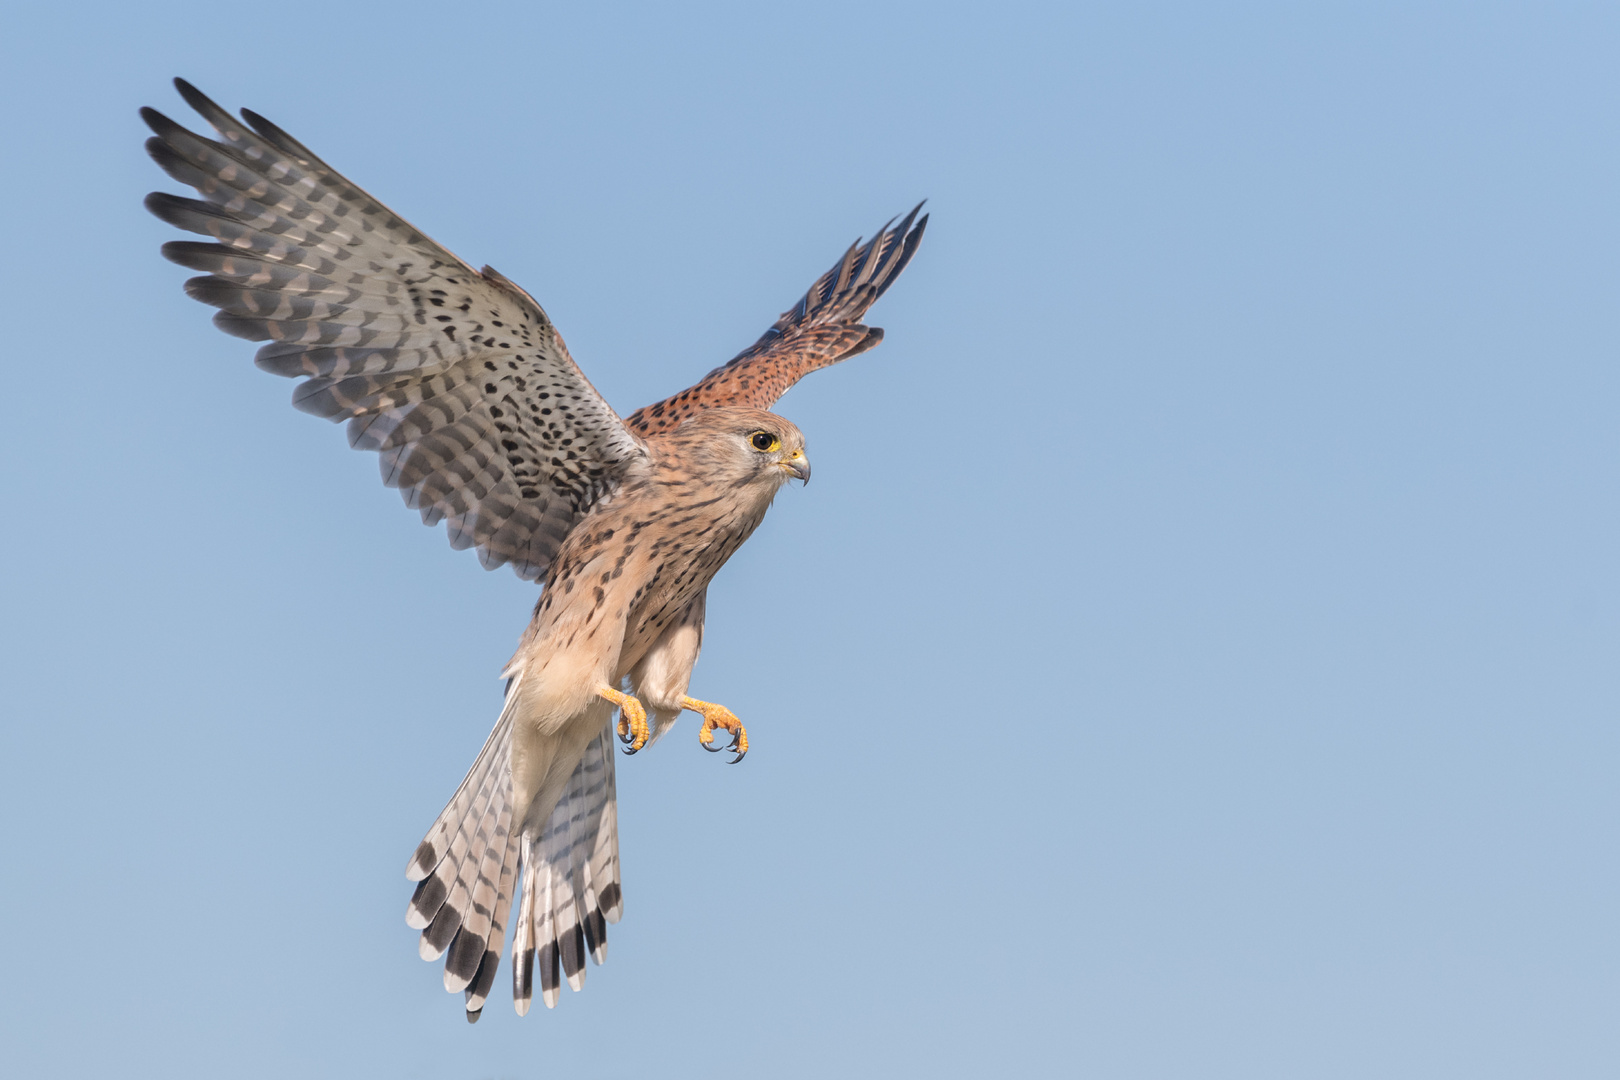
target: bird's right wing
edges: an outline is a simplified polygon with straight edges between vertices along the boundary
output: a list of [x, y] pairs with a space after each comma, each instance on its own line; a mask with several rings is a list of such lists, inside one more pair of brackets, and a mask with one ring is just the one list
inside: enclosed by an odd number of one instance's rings
[[383, 477], [429, 525], [445, 520], [453, 548], [476, 547], [486, 569], [509, 563], [521, 578], [540, 581], [571, 525], [647, 451], [585, 378], [545, 313], [529, 295], [489, 267], [477, 272], [350, 182], [277, 126], [244, 109], [242, 123], [178, 78], [180, 95], [216, 129], [218, 140], [198, 136], [151, 108], [141, 114], [155, 133], [146, 148], [167, 174], [199, 191], [202, 201], [153, 192], [146, 206], [161, 219], [215, 241], [166, 243], [164, 255], [204, 274], [185, 285], [190, 296], [221, 309], [215, 324], [232, 335], [271, 342], [257, 352], [258, 366], [287, 377], [310, 376], [293, 393], [296, 407], [333, 420], [348, 419], [350, 445], [380, 452]]

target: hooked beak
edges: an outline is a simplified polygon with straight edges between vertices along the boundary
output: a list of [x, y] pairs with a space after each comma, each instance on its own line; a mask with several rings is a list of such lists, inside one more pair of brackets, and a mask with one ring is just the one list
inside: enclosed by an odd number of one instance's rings
[[799, 449], [790, 457], [778, 463], [780, 467], [796, 478], [807, 484], [811, 474], [811, 466], [803, 451]]

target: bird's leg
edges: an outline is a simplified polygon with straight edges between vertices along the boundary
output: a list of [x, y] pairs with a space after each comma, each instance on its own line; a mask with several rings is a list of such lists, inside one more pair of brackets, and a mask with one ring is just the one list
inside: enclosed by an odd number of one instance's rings
[[[684, 696], [680, 700], [683, 708], [700, 713], [705, 717], [698, 734], [700, 745], [713, 753], [723, 749], [736, 752], [736, 756], [730, 763], [740, 762], [748, 749], [748, 740], [745, 728], [738, 718], [728, 709], [723, 706]], [[730, 732], [733, 737], [731, 743], [725, 746], [714, 745], [713, 731], [718, 727]]]
[[650, 734], [644, 706], [637, 698], [612, 688], [605, 687], [598, 690], [598, 694], [618, 707], [620, 712], [617, 730], [620, 740], [627, 745], [626, 754], [634, 754], [645, 745]]

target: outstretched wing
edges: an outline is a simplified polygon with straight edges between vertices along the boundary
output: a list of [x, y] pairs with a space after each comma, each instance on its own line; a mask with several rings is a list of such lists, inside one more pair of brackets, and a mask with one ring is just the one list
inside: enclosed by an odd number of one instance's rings
[[896, 225], [892, 221], [864, 246], [858, 239], [835, 266], [819, 278], [802, 299], [779, 319], [755, 344], [687, 390], [630, 414], [625, 423], [642, 434], [673, 429], [702, 408], [732, 404], [767, 409], [804, 375], [869, 350], [882, 340], [883, 330], [861, 324], [859, 320], [900, 274], [919, 245], [929, 217], [917, 218], [921, 203]]
[[294, 392], [295, 407], [334, 420], [347, 419], [351, 446], [380, 452], [382, 477], [431, 525], [445, 520], [453, 548], [475, 547], [486, 569], [509, 563], [522, 578], [540, 580], [573, 523], [647, 451], [585, 378], [545, 313], [528, 294], [488, 267], [479, 273], [409, 225], [272, 123], [245, 109], [243, 125], [183, 80], [175, 80], [180, 95], [216, 129], [219, 141], [196, 135], [151, 108], [141, 112], [154, 133], [147, 150], [170, 176], [197, 189], [202, 201], [153, 192], [145, 204], [158, 218], [217, 241], [165, 243], [165, 257], [206, 274], [185, 284], [190, 296], [221, 309], [214, 322], [229, 334], [270, 343], [257, 353], [258, 366], [285, 377], [310, 376]]

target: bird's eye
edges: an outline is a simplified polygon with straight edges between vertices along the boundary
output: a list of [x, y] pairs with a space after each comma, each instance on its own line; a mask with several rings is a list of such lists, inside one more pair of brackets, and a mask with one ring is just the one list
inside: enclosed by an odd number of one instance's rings
[[779, 438], [766, 431], [758, 431], [752, 434], [750, 441], [752, 446], [756, 449], [763, 452], [772, 452], [780, 446]]

